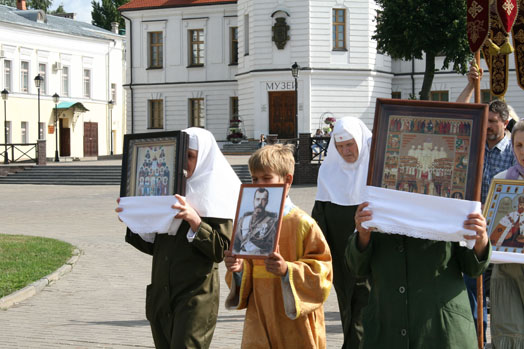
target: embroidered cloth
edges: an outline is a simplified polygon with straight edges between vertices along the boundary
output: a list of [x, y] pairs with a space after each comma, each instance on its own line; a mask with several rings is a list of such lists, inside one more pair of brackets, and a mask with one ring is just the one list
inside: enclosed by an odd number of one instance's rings
[[481, 204], [478, 202], [433, 196], [368, 186], [365, 190], [366, 199], [369, 203], [368, 207], [373, 213], [372, 220], [361, 224], [366, 228], [373, 228], [378, 231], [385, 233], [398, 234], [418, 238], [442, 241], [460, 242], [464, 247], [473, 248], [475, 240], [465, 240], [464, 235], [475, 235], [472, 231], [465, 229], [463, 225], [468, 214], [475, 212], [481, 213]]

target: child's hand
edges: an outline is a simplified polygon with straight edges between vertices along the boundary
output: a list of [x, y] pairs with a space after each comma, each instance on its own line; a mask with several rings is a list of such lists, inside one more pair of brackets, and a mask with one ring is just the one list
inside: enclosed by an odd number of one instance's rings
[[[122, 208], [118, 206], [115, 210], [115, 212], [117, 212], [118, 213], [123, 211], [123, 208]], [[120, 198], [119, 198], [116, 200], [118, 205], [120, 202]], [[123, 221], [119, 218], [121, 217], [118, 217], [119, 221], [121, 222]]]
[[266, 270], [271, 273], [273, 274], [281, 277], [286, 275], [288, 268], [286, 261], [283, 258], [278, 252], [274, 252], [269, 255], [269, 257], [265, 259]]
[[358, 238], [358, 246], [361, 251], [365, 249], [368, 245], [370, 240], [372, 228], [367, 229], [362, 226], [362, 223], [368, 221], [372, 220], [372, 211], [363, 209], [369, 206], [369, 202], [364, 202], [358, 206], [357, 210], [355, 214], [355, 225], [358, 232], [359, 233]]
[[238, 272], [242, 271], [243, 267], [243, 259], [240, 259], [233, 256], [229, 250], [223, 251], [225, 256], [224, 260], [227, 270], [231, 272]]
[[171, 206], [173, 208], [181, 211], [174, 217], [177, 219], [182, 219], [186, 221], [190, 224], [191, 229], [195, 232], [197, 231], [201, 223], [201, 219], [197, 212], [179, 195], [176, 194], [175, 196], [179, 202]]
[[467, 216], [468, 219], [464, 222], [464, 228], [471, 230], [477, 234], [473, 235], [465, 235], [464, 238], [468, 240], [476, 240], [475, 244], [474, 249], [478, 259], [482, 260], [486, 257], [487, 251], [488, 241], [488, 237], [486, 229], [486, 221], [484, 217], [481, 213], [472, 213]]

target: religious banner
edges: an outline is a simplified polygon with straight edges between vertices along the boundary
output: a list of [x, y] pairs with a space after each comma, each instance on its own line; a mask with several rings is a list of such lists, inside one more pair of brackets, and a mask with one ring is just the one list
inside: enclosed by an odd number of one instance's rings
[[518, 11], [517, 0], [496, 0], [496, 7], [499, 19], [503, 29], [506, 33], [510, 32], [517, 16]]
[[489, 0], [467, 0], [467, 33], [468, 41], [471, 51], [474, 52], [478, 51], [484, 42], [488, 34], [489, 28]]
[[512, 29], [512, 34], [515, 58], [515, 62], [517, 82], [520, 87], [524, 89], [524, 0], [519, 0], [519, 9], [518, 14], [516, 20]]
[[496, 13], [490, 12], [490, 31], [488, 41], [489, 45], [490, 61], [488, 65], [490, 69], [490, 87], [492, 95], [502, 97], [505, 95], [508, 85], [508, 76], [509, 60], [508, 56], [511, 52], [508, 40], [508, 34], [504, 29], [499, 17]]

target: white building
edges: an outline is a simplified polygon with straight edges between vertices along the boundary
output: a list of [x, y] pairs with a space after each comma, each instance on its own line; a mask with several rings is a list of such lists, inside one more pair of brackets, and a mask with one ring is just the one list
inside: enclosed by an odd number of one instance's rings
[[[0, 138], [3, 143], [36, 143], [37, 139], [46, 139], [46, 153], [48, 158], [54, 156], [57, 142], [60, 157], [87, 157], [110, 154], [112, 142], [114, 153], [122, 153], [122, 136], [125, 130], [125, 100], [122, 86], [124, 77], [124, 36], [79, 21], [50, 15], [38, 10], [25, 10], [25, 1], [18, 1], [20, 9], [0, 5], [0, 91], [5, 89], [9, 92], [6, 104], [7, 140], [4, 136], [4, 109], [0, 108], [2, 130]], [[33, 79], [39, 74], [43, 79], [39, 92]], [[56, 111], [52, 95], [60, 95]], [[55, 128], [55, 110], [59, 126]], [[107, 103], [113, 99], [112, 111]], [[54, 134], [58, 128], [58, 137]]]
[[[376, 43], [371, 39], [375, 29], [376, 3], [372, 0], [240, 0], [236, 1], [204, 0], [195, 1], [183, 0], [132, 0], [119, 9], [127, 20], [128, 62], [126, 90], [130, 93], [128, 103], [127, 133], [180, 129], [189, 126], [203, 126], [213, 132], [218, 140], [225, 140], [231, 125], [230, 119], [240, 116], [244, 133], [250, 138], [258, 138], [259, 134], [278, 134], [280, 138], [292, 138], [295, 133], [295, 111], [298, 103], [297, 127], [299, 133], [312, 132], [323, 126], [322, 121], [327, 116], [358, 116], [372, 127], [376, 98], [407, 97], [413, 92], [416, 97], [422, 84], [424, 65], [423, 61], [410, 62], [392, 61], [390, 57], [377, 52]], [[432, 88], [434, 98], [455, 100], [467, 82], [466, 77], [449, 71], [439, 72], [435, 76]], [[515, 98], [520, 92], [513, 80], [507, 96], [509, 103], [524, 111], [524, 103]], [[300, 67], [296, 90], [291, 68], [295, 61]], [[488, 79], [483, 79], [482, 88], [488, 90]]]

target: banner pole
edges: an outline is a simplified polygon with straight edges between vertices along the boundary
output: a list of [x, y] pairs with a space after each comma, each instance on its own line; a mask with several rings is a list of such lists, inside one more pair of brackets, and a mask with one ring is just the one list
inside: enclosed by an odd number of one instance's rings
[[[483, 278], [482, 274], [476, 279], [477, 287], [477, 313], [478, 347], [479, 349], [483, 349], [484, 345], [484, 341], [483, 314]], [[479, 77], [476, 81], [474, 91], [475, 99], [475, 103], [481, 103], [480, 84], [480, 50], [475, 51], [475, 59], [477, 66], [479, 70]]]

